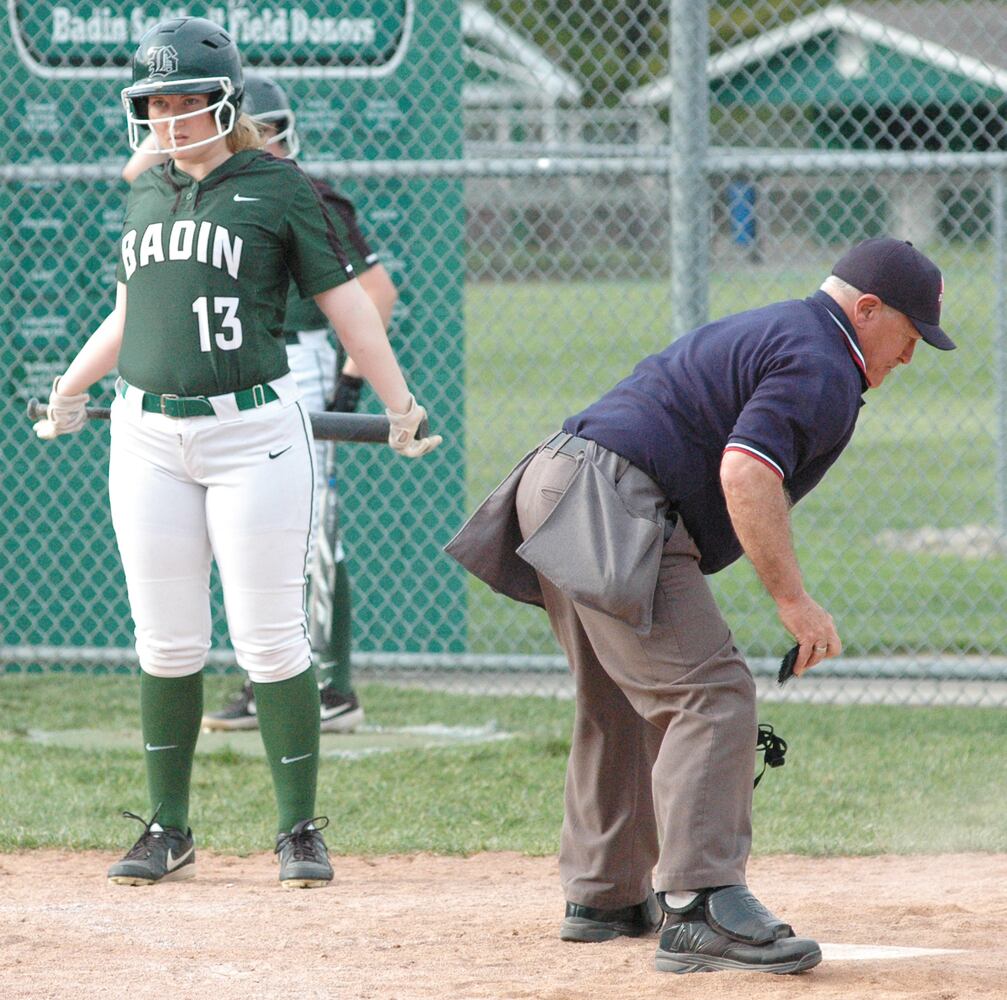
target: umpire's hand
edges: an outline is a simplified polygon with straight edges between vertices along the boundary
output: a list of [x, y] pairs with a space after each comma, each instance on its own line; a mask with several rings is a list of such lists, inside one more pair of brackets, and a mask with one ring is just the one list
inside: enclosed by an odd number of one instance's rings
[[326, 406], [326, 412], [335, 412], [354, 413], [358, 408], [360, 396], [364, 380], [360, 378], [340, 372], [333, 397]]
[[793, 667], [793, 675], [799, 676], [822, 661], [841, 655], [842, 645], [831, 615], [807, 594], [803, 593], [798, 597], [777, 603], [777, 610], [783, 624], [798, 643], [799, 651]]

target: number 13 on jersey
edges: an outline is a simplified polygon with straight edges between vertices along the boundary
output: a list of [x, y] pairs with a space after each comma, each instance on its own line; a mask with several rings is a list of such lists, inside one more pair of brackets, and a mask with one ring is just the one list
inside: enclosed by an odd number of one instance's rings
[[[242, 326], [237, 314], [239, 299], [235, 297], [213, 297], [213, 313], [222, 317], [220, 324], [221, 330], [213, 334], [213, 341], [220, 350], [236, 350], [242, 345]], [[202, 295], [192, 303], [192, 310], [197, 316], [200, 346], [201, 352], [210, 352], [212, 348], [208, 297]]]

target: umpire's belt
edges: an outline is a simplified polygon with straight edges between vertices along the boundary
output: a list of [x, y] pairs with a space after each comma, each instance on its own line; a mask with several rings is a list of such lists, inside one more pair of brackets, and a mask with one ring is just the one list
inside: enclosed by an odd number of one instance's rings
[[586, 439], [561, 431], [545, 442], [542, 447], [576, 458], [580, 454], [586, 451], [589, 445], [594, 443]]
[[[173, 394], [154, 394], [143, 391], [141, 403], [142, 410], [177, 418], [214, 415], [215, 411], [209, 397], [203, 396], [181, 396]], [[233, 394], [237, 409], [246, 410], [260, 407], [279, 398], [275, 390], [267, 384], [258, 384], [247, 389], [238, 391]]]

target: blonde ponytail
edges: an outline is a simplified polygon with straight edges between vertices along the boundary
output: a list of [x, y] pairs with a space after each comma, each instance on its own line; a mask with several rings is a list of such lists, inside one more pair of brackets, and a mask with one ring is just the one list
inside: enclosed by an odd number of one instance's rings
[[226, 137], [227, 148], [232, 154], [248, 149], [258, 149], [264, 146], [263, 138], [256, 123], [247, 114], [241, 113], [232, 130]]

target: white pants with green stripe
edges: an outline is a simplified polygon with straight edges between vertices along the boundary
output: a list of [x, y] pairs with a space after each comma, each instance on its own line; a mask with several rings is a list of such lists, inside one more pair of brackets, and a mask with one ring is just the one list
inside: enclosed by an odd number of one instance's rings
[[112, 517], [125, 574], [135, 628], [137, 654], [143, 671], [158, 677], [181, 677], [201, 670], [211, 642], [210, 559], [216, 560], [222, 584], [228, 627], [238, 664], [257, 682], [280, 682], [307, 670], [311, 663], [305, 611], [305, 583], [315, 496], [314, 450], [307, 411], [298, 400], [295, 381], [288, 376], [272, 384], [281, 388], [280, 399], [257, 409], [218, 411], [221, 415], [173, 418], [140, 410], [138, 392], [116, 397], [112, 407], [109, 485]]
[[[302, 401], [309, 412], [322, 412], [334, 393], [337, 361], [337, 353], [331, 342], [329, 330], [319, 329], [298, 333], [299, 343], [289, 343], [287, 347], [288, 364], [300, 390]], [[329, 480], [332, 443], [318, 440], [315, 444], [316, 491], [318, 500], [316, 507], [313, 536], [317, 545], [328, 545], [333, 549], [327, 559], [322, 560], [324, 566], [328, 562], [337, 563], [343, 561], [345, 554], [337, 533], [333, 539], [324, 539], [318, 528], [318, 519], [324, 491], [328, 490], [335, 494], [336, 488], [335, 482]], [[334, 495], [327, 500], [332, 503], [338, 503]]]

